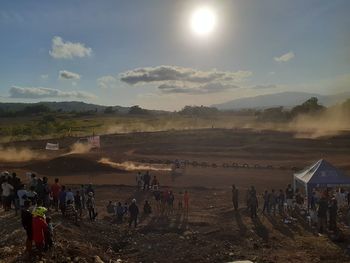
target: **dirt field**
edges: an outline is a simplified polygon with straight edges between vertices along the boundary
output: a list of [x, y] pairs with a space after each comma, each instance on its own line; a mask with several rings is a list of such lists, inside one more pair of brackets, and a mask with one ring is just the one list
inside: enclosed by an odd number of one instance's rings
[[[285, 189], [286, 185], [291, 182], [293, 172], [323, 158], [350, 174], [350, 133], [329, 138], [315, 139], [297, 139], [290, 133], [267, 131], [205, 129], [207, 130], [193, 130], [107, 135], [101, 137], [101, 149], [84, 153], [67, 154], [77, 138], [65, 138], [58, 141], [61, 149], [57, 152], [48, 152], [43, 150], [47, 141], [30, 141], [5, 144], [4, 148], [29, 149], [40, 156], [39, 160], [29, 160], [18, 162], [0, 161], [0, 170], [16, 171], [24, 179], [23, 174], [28, 171], [36, 172], [40, 176], [48, 176], [51, 183], [58, 176], [63, 184], [75, 185], [91, 183], [97, 187], [97, 200], [99, 208], [99, 221], [90, 224], [85, 218], [79, 227], [64, 222], [57, 227], [56, 234], [57, 248], [44, 258], [48, 262], [67, 262], [77, 260], [76, 262], [94, 262], [92, 256], [99, 255], [105, 262], [120, 259], [124, 262], [228, 262], [233, 260], [248, 259], [257, 262], [350, 262], [347, 252], [348, 241], [341, 243], [331, 242], [327, 236], [319, 237], [301, 218], [290, 224], [283, 223], [281, 217], [268, 217], [260, 215], [259, 220], [251, 220], [244, 207], [237, 214], [232, 211], [230, 186], [234, 183], [239, 189], [243, 206], [246, 188], [255, 185], [259, 194], [265, 189]], [[158, 175], [162, 187], [171, 187], [176, 194], [176, 203], [181, 197], [185, 188], [190, 192], [191, 208], [187, 218], [180, 210], [168, 216], [161, 216], [154, 213], [150, 218], [143, 218], [137, 230], [130, 231], [125, 225], [119, 226], [110, 223], [112, 219], [105, 213], [104, 208], [108, 201], [129, 201], [135, 196], [141, 208], [144, 200], [149, 199], [153, 205], [152, 195], [142, 192], [135, 192], [135, 175], [137, 171], [125, 171], [119, 166], [142, 165], [150, 168], [171, 167], [167, 163], [177, 159], [188, 162], [181, 176], [171, 177], [169, 171], [151, 171], [151, 175]], [[13, 215], [1, 213], [0, 258], [5, 262], [22, 262], [24, 257], [17, 252], [23, 250], [24, 234], [17, 219]], [[60, 215], [53, 213], [54, 223], [62, 222]], [[98, 162], [103, 158], [108, 159], [109, 163]]]

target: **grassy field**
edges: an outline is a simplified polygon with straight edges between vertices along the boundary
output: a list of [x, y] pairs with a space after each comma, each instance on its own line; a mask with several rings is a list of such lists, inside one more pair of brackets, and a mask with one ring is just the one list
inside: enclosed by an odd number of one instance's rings
[[200, 128], [226, 128], [241, 127], [246, 125], [255, 121], [254, 116], [241, 116], [225, 114], [199, 117], [197, 116], [186, 116], [178, 114], [140, 115], [97, 114], [89, 116], [78, 116], [75, 114], [52, 114], [39, 116], [8, 118], [0, 118], [0, 130], [1, 142], [17, 141], [24, 140], [50, 138], [60, 138], [68, 135], [77, 137], [95, 134], [105, 134], [134, 132], [147, 131], [178, 130]]

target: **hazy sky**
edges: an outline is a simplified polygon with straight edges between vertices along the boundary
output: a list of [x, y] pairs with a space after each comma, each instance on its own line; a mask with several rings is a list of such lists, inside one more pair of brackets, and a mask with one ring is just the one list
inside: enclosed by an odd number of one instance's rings
[[[75, 100], [112, 105], [138, 105], [154, 109], [179, 109], [185, 105], [210, 105], [245, 96], [284, 91], [305, 91], [326, 94], [345, 91], [350, 88], [350, 0], [221, 0], [213, 1], [167, 0], [103, 1], [75, 0], [59, 1], [37, 0], [3, 0], [0, 7], [0, 101], [7, 102], [23, 101], [28, 102], [59, 100]], [[190, 21], [193, 11], [206, 6], [215, 16], [215, 25], [212, 32], [204, 36], [198, 35], [191, 30]]]

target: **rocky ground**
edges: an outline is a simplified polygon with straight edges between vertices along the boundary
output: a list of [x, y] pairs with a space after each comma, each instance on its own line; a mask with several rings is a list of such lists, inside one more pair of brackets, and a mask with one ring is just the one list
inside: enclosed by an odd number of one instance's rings
[[[258, 220], [251, 220], [245, 208], [241, 208], [236, 214], [231, 207], [229, 191], [217, 189], [194, 188], [188, 189], [190, 193], [190, 211], [187, 217], [182, 210], [175, 209], [170, 215], [160, 215], [155, 211], [150, 217], [141, 216], [139, 227], [129, 229], [126, 222], [121, 225], [115, 224], [112, 216], [107, 215], [105, 207], [109, 200], [130, 202], [131, 198], [136, 198], [140, 207], [147, 198], [155, 210], [153, 199], [151, 193], [137, 192], [134, 187], [120, 186], [102, 186], [97, 188], [96, 195], [99, 215], [97, 221], [92, 223], [84, 216], [77, 226], [68, 221], [63, 220], [59, 213], [51, 212], [55, 226], [55, 245], [52, 250], [44, 254], [41, 259], [35, 252], [32, 259], [27, 259], [24, 251], [25, 233], [21, 227], [19, 219], [13, 212], [6, 213], [0, 212], [1, 217], [0, 250], [0, 262], [227, 262], [246, 259], [255, 262], [350, 262], [347, 249], [348, 239], [340, 243], [332, 242], [328, 236], [320, 236], [303, 221], [302, 217], [298, 218], [287, 224], [283, 222], [283, 218], [279, 216], [265, 216], [260, 213]], [[176, 200], [180, 199], [183, 189], [175, 188]]]

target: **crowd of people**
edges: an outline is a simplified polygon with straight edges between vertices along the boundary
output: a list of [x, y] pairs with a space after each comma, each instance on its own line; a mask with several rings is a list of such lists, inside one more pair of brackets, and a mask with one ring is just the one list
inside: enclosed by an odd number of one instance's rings
[[[143, 191], [146, 198], [143, 205], [143, 209], [140, 211], [137, 205], [136, 199], [132, 199], [130, 206], [126, 201], [123, 205], [120, 201], [115, 202], [109, 201], [106, 207], [107, 213], [113, 216], [117, 224], [121, 224], [126, 221], [129, 223], [129, 227], [133, 226], [137, 227], [139, 215], [143, 212], [144, 217], [153, 213], [158, 216], [167, 216], [172, 214], [176, 211], [174, 210], [183, 212], [188, 216], [189, 208], [189, 193], [186, 189], [183, 193], [180, 191], [181, 198], [178, 198], [177, 209], [175, 203], [175, 193], [168, 187], [161, 188], [157, 176], [151, 176], [148, 170], [143, 174], [139, 171], [136, 176], [136, 192]], [[153, 205], [153, 209], [151, 205], [151, 201]]]
[[[289, 221], [286, 219], [291, 217], [297, 213], [305, 215], [310, 225], [317, 227], [318, 232], [322, 234], [328, 230], [334, 232], [338, 232], [337, 223], [339, 219], [339, 210], [345, 211], [346, 217], [346, 223], [350, 226], [350, 192], [346, 191], [343, 189], [334, 189], [330, 188], [322, 189], [314, 189], [308, 199], [302, 193], [298, 188], [295, 189], [289, 184], [285, 190], [281, 189], [277, 190], [273, 189], [264, 191], [259, 197], [253, 185], [247, 190], [246, 197], [246, 206], [252, 219], [258, 217], [259, 199], [262, 201], [263, 205], [261, 209], [261, 214], [268, 216], [274, 216], [279, 215], [287, 222]], [[238, 211], [239, 201], [239, 193], [236, 186], [232, 184], [232, 197], [233, 207], [235, 211]]]
[[33, 242], [40, 253], [52, 247], [53, 243], [53, 224], [50, 217], [47, 212], [56, 212], [60, 211], [64, 219], [71, 221], [78, 226], [78, 220], [82, 218], [83, 214], [83, 210], [87, 210], [91, 221], [95, 221], [97, 214], [95, 204], [95, 192], [91, 184], [86, 186], [82, 185], [74, 191], [72, 189], [60, 184], [58, 178], [54, 179], [54, 184], [50, 185], [47, 177], [40, 178], [34, 173], [26, 173], [27, 181], [25, 185], [17, 176], [15, 172], [11, 174], [7, 171], [0, 173], [0, 183], [1, 205], [6, 213], [14, 208], [16, 215], [21, 211], [22, 224], [27, 234], [26, 248], [29, 254], [31, 251]]
[[[40, 253], [53, 247], [54, 226], [48, 212], [59, 212], [67, 220], [79, 225], [85, 214], [91, 222], [95, 221], [98, 215], [95, 200], [95, 191], [92, 185], [82, 185], [75, 189], [61, 185], [58, 178], [50, 185], [47, 177], [38, 178], [34, 173], [27, 174], [27, 181], [25, 185], [15, 173], [3, 172], [0, 176], [0, 183], [1, 205], [6, 213], [14, 208], [16, 215], [21, 211], [22, 224], [27, 234], [26, 249], [30, 254], [33, 242]], [[320, 234], [328, 230], [336, 232], [339, 208], [350, 207], [350, 193], [342, 189], [335, 191], [328, 189], [320, 190], [314, 189], [307, 199], [299, 190], [294, 188], [289, 184], [285, 190], [281, 189], [266, 190], [259, 196], [254, 186], [247, 189], [245, 197], [246, 206], [252, 219], [258, 218], [259, 214], [269, 216], [279, 216], [283, 219], [291, 217], [294, 213], [304, 211], [309, 223], [316, 226]], [[141, 193], [145, 198], [141, 212], [134, 197], [129, 206], [128, 202], [114, 202], [110, 201], [107, 205], [107, 213], [113, 216], [117, 224], [128, 223], [129, 228], [138, 225], [140, 214], [146, 217], [153, 213], [160, 216], [167, 216], [172, 214], [176, 211], [180, 211], [187, 215], [189, 211], [189, 191], [184, 191], [176, 194], [168, 187], [161, 187], [158, 178], [147, 171], [143, 173], [139, 172], [136, 176], [136, 193]], [[238, 188], [232, 184], [232, 202], [234, 210], [238, 213], [241, 202]], [[350, 222], [350, 213], [348, 208], [348, 218]], [[259, 208], [259, 199], [263, 205]]]

